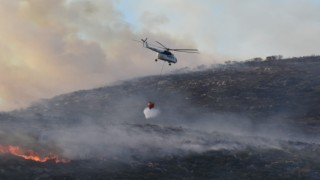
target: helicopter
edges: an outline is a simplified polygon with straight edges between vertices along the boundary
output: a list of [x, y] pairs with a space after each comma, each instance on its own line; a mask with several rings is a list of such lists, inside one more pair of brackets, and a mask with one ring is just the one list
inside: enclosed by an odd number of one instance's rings
[[142, 43], [143, 43], [143, 47], [147, 48], [153, 51], [157, 52], [157, 58], [155, 59], [156, 63], [158, 60], [162, 60], [168, 62], [168, 63], [171, 67], [171, 63], [177, 63], [177, 59], [174, 55], [174, 54], [169, 51], [173, 51], [189, 53], [199, 53], [197, 49], [172, 49], [167, 47], [160, 43], [161, 42], [156, 41], [161, 47], [156, 48], [154, 47], [149, 46], [148, 41], [147, 43], [147, 38], [143, 39], [141, 39]]

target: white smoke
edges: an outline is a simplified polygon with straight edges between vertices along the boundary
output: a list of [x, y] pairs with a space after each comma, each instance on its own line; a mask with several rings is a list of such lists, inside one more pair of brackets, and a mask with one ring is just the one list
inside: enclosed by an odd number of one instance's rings
[[143, 112], [144, 112], [145, 118], [148, 119], [157, 117], [160, 113], [160, 110], [154, 108], [150, 109], [149, 108], [145, 108]]

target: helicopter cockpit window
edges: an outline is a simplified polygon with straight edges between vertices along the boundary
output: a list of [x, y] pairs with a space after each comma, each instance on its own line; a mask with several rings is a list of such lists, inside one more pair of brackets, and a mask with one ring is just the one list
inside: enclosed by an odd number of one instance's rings
[[172, 55], [172, 53], [168, 51], [164, 51], [163, 53], [167, 55]]

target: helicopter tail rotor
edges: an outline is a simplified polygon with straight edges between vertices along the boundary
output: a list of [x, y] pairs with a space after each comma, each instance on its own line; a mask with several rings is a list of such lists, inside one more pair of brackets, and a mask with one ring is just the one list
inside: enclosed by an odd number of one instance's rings
[[142, 39], [140, 40], [144, 43], [148, 41], [146, 40], [149, 38], [144, 38], [146, 39]]
[[145, 39], [141, 39], [142, 43], [143, 41], [143, 46], [146, 47], [148, 47], [147, 38], [148, 40], [147, 36]]

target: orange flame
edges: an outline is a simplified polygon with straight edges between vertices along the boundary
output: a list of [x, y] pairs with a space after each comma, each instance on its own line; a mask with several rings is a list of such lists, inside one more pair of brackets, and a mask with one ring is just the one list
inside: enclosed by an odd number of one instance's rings
[[35, 152], [31, 150], [26, 150], [18, 146], [7, 145], [9, 146], [0, 145], [0, 153], [9, 153], [16, 156], [22, 157], [22, 158], [35, 161], [40, 162], [52, 161], [56, 163], [67, 163], [71, 161], [61, 158], [58, 157], [60, 156], [51, 153], [50, 152], [48, 156], [42, 156]]

